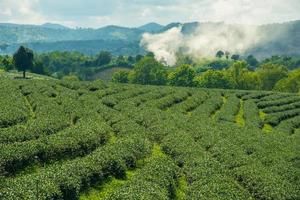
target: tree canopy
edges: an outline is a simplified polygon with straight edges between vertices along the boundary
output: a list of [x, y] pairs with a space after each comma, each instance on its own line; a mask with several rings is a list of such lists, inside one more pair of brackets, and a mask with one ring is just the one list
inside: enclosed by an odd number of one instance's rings
[[259, 81], [259, 88], [263, 90], [272, 90], [277, 82], [282, 79], [288, 76], [288, 69], [285, 67], [281, 65], [280, 65], [268, 63], [261, 65], [257, 71], [257, 73]]
[[130, 75], [130, 82], [135, 83], [142, 84], [147, 85], [145, 84], [158, 85], [162, 85], [166, 83], [167, 72], [163, 65], [157, 61], [152, 57], [144, 57], [144, 58], [139, 61], [139, 62], [135, 64], [133, 72]]
[[127, 70], [121, 70], [119, 71], [114, 73], [112, 77], [112, 81], [115, 82], [124, 83], [128, 83], [129, 81], [129, 71]]
[[193, 79], [195, 78], [196, 74], [195, 70], [189, 65], [187, 65], [185, 64], [175, 69], [175, 71], [170, 73], [168, 76], [168, 81], [170, 85], [177, 86], [193, 86], [194, 84]]
[[209, 70], [205, 72], [202, 75], [195, 78], [196, 85], [199, 87], [214, 88], [231, 88], [232, 86], [232, 85], [229, 78], [221, 71], [213, 70]]
[[101, 51], [98, 55], [96, 60], [96, 64], [99, 66], [105, 65], [109, 63], [110, 63], [110, 62], [112, 58], [112, 56], [110, 52], [105, 51]]
[[278, 81], [275, 86], [274, 89], [277, 91], [284, 92], [288, 92], [295, 93], [300, 92], [300, 68], [289, 73], [288, 77], [285, 78]]
[[225, 54], [223, 51], [219, 50], [216, 54], [217, 59], [218, 58], [222, 58]]
[[25, 78], [25, 76], [26, 70], [31, 69], [33, 65], [33, 57], [34, 59], [33, 51], [29, 49], [24, 47], [25, 46], [20, 46], [20, 47], [17, 52], [13, 55], [13, 58], [14, 64], [17, 70], [22, 71], [23, 71], [23, 78]]

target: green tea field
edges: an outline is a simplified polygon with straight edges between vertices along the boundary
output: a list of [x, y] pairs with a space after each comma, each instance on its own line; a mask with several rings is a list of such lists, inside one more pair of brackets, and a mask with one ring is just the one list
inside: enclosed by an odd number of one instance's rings
[[109, 200], [235, 200], [241, 199], [266, 200], [300, 200], [300, 96], [296, 94], [268, 92], [206, 89], [104, 83], [100, 81], [89, 82], [29, 79], [29, 80], [1, 78], [0, 83], [0, 200], [29, 200], [33, 199], [46, 200], [54, 199]]

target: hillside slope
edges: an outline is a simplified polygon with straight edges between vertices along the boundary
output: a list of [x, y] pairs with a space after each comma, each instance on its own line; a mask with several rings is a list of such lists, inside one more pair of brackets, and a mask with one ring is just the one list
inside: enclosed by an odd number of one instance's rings
[[299, 168], [300, 106], [300, 96], [282, 93], [221, 90], [147, 86], [105, 84], [100, 81], [92, 82], [64, 82], [56, 80], [8, 80], [0, 79], [0, 86], [0, 106], [0, 167], [1, 187], [0, 198], [9, 200], [28, 199], [120, 199], [198, 199], [203, 197], [210, 199], [300, 199]]

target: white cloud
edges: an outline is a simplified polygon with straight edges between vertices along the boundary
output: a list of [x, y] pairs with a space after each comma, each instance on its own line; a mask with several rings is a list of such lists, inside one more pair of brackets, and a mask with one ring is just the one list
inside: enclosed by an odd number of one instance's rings
[[170, 65], [174, 65], [176, 61], [176, 54], [178, 49], [183, 45], [184, 41], [183, 35], [181, 33], [181, 28], [174, 28], [170, 29], [165, 32], [160, 34], [153, 34], [145, 33], [141, 41], [141, 45], [145, 47], [147, 50], [155, 53], [155, 58], [160, 61], [164, 62]]
[[279, 22], [291, 20], [300, 19], [300, 0], [146, 0], [85, 0], [0, 0], [0, 22], [34, 23], [53, 22], [67, 23], [73, 26], [89, 26], [98, 27], [110, 24], [126, 26], [135, 26], [154, 21], [159, 23], [166, 24], [173, 22], [204, 21], [224, 21], [230, 23], [237, 23], [258, 24], [274, 22]]
[[0, 10], [0, 15], [7, 16], [12, 16], [12, 12], [10, 8], [3, 8], [1, 9]]
[[1, 22], [22, 23], [30, 23], [34, 24], [43, 22], [44, 20], [43, 16], [34, 9], [34, 8], [39, 2], [39, 0], [1, 0], [0, 3], [0, 20]]
[[207, 24], [202, 24], [193, 32], [185, 36], [181, 31], [181, 28], [173, 28], [165, 32], [158, 34], [151, 34], [147, 33], [142, 36], [141, 45], [145, 47], [149, 51], [153, 52], [157, 60], [161, 61], [165, 61], [168, 65], [173, 66], [176, 62], [176, 54], [179, 52], [185, 55], [188, 55], [194, 58], [205, 57], [211, 57], [215, 55], [218, 50], [228, 51], [233, 54], [237, 53], [241, 54], [257, 43], [263, 41], [263, 35], [259, 34], [256, 26], [225, 25], [220, 23], [214, 24], [209, 23]]
[[[206, 12], [205, 16], [198, 16], [197, 12], [193, 12], [193, 17], [199, 21], [224, 21], [228, 23], [253, 24], [259, 24], [288, 21], [291, 20], [300, 19], [300, 11], [299, 13], [300, 5], [300, 0], [216, 0], [214, 1], [209, 1], [212, 3], [206, 3]], [[196, 7], [201, 7], [201, 2], [195, 2], [194, 5]]]
[[142, 9], [140, 16], [141, 14], [141, 17], [149, 17], [152, 13], [150, 9], [149, 8], [146, 8]]

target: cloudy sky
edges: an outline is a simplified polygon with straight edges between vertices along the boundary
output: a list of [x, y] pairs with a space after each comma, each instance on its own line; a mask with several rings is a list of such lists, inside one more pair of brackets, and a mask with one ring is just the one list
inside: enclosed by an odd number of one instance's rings
[[95, 28], [113, 24], [132, 27], [141, 25], [150, 22], [155, 22], [163, 24], [167, 24], [171, 22], [210, 21], [224, 21], [230, 23], [236, 23], [259, 24], [288, 21], [300, 19], [300, 0], [0, 0], [0, 22], [11, 23], [36, 24], [41, 24], [47, 22], [58, 23], [72, 27], [91, 27]]

